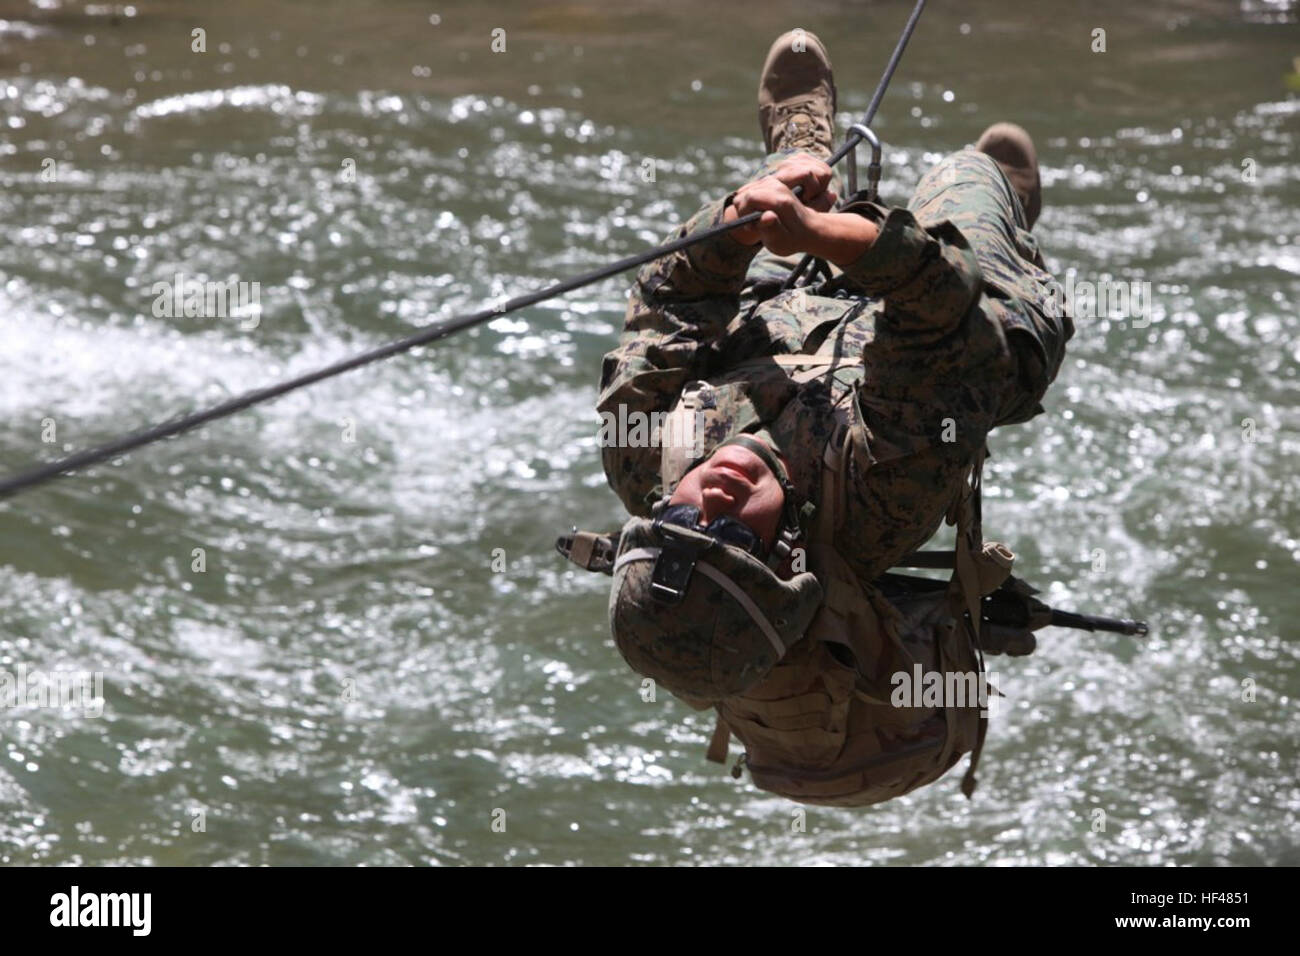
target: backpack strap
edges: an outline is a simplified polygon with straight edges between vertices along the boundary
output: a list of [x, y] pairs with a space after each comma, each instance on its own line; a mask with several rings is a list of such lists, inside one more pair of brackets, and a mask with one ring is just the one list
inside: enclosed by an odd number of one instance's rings
[[727, 756], [730, 737], [730, 730], [720, 710], [718, 710], [715, 726], [706, 753], [706, 760], [724, 765]]
[[[981, 562], [976, 557], [984, 558], [986, 553], [982, 540], [982, 512], [981, 489], [983, 464], [987, 454], [987, 445], [981, 445], [970, 468], [970, 480], [950, 509], [949, 522], [956, 524], [956, 538], [954, 548], [954, 572], [950, 586], [950, 604], [958, 625], [965, 627], [981, 676], [985, 671], [982, 643], [980, 639], [982, 587]], [[961, 790], [969, 800], [977, 784], [976, 772], [987, 732], [987, 718], [985, 710], [981, 708], [976, 739], [967, 770], [961, 782]], [[946, 746], [943, 761], [947, 760], [952, 750]], [[947, 712], [955, 718], [953, 707]], [[1009, 562], [1005, 573], [1010, 572]]]
[[682, 395], [665, 420], [663, 432], [673, 440], [665, 440], [661, 434], [660, 475], [660, 486], [665, 494], [669, 494], [695, 461], [703, 454], [703, 436], [700, 426], [699, 414], [703, 404], [701, 396], [702, 383], [694, 383]]

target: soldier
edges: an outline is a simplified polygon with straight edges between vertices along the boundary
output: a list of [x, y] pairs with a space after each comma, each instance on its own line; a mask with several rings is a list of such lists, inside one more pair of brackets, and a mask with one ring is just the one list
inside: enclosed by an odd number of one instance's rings
[[[1039, 213], [1041, 191], [1034, 146], [1025, 130], [1003, 122], [987, 129], [976, 146], [949, 155], [923, 177], [906, 208], [885, 208], [856, 195], [840, 203], [830, 166], [836, 93], [829, 58], [818, 38], [799, 29], [777, 39], [767, 56], [759, 86], [759, 122], [769, 157], [754, 179], [697, 212], [675, 235], [682, 236], [758, 211], [759, 222], [654, 261], [637, 274], [620, 345], [604, 358], [598, 407], [603, 416], [666, 415], [668, 441], [602, 447], [606, 478], [632, 516], [618, 536], [578, 535], [567, 544], [579, 564], [613, 572], [609, 613], [616, 644], [630, 666], [696, 707], [714, 707], [720, 716], [709, 757], [722, 760], [734, 732], [756, 785], [804, 802], [849, 805], [876, 803], [936, 779], [969, 750], [975, 753], [963, 788], [969, 794], [986, 723], [972, 702], [893, 707], [890, 690], [901, 673], [982, 674], [979, 600], [1008, 577], [1011, 555], [979, 538], [978, 483], [988, 430], [1036, 416], [1074, 328], [1050, 295], [1053, 283], [1030, 231]], [[953, 584], [935, 600], [917, 602], [889, 587], [887, 572], [922, 545], [946, 518], [957, 527]], [[812, 285], [782, 289], [801, 252], [826, 262]]]

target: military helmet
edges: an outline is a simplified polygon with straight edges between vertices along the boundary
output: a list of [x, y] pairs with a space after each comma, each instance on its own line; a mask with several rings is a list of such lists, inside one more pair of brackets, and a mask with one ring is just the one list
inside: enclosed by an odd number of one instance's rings
[[[764, 678], [807, 629], [822, 602], [822, 589], [813, 573], [802, 572], [785, 581], [761, 558], [742, 547], [699, 530], [662, 520], [666, 498], [657, 508], [657, 518], [632, 518], [623, 528], [617, 548], [609, 606], [610, 622], [616, 645], [630, 667], [671, 692], [689, 698], [712, 702], [746, 692]], [[783, 526], [774, 558], [789, 553], [789, 543], [799, 535], [797, 522], [793, 529]], [[794, 520], [793, 490], [782, 467], [778, 473], [788, 495], [787, 522]], [[764, 460], [774, 459], [769, 451], [762, 449]]]

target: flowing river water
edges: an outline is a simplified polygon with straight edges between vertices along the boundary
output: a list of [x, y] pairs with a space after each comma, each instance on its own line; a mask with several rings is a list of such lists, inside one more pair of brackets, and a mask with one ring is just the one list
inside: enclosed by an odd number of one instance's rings
[[[10, 702], [0, 713], [0, 862], [208, 864], [1190, 864], [1299, 863], [1300, 533], [1300, 115], [1297, 8], [1293, 2], [1044, 2], [932, 3], [878, 115], [885, 146], [884, 200], [901, 205], [926, 166], [1000, 118], [1022, 122], [1038, 139], [1046, 205], [1037, 233], [1058, 276], [1151, 285], [1144, 318], [1083, 317], [1043, 417], [993, 434], [986, 478], [985, 532], [1018, 550], [1020, 571], [1056, 606], [1152, 621], [1149, 639], [1048, 629], [1031, 658], [991, 660], [1007, 698], [992, 725], [974, 800], [960, 796], [957, 772], [892, 803], [859, 811], [796, 808], [702, 760], [711, 721], [662, 694], [648, 702], [607, 636], [605, 578], [573, 570], [551, 548], [570, 524], [612, 529], [622, 514], [600, 471], [594, 405], [600, 360], [620, 328], [626, 283], [611, 280], [0, 503], [0, 669], [102, 671], [103, 714]], [[653, 244], [705, 201], [741, 183], [761, 157], [753, 97], [770, 39], [793, 25], [819, 32], [837, 65], [842, 129], [864, 108], [910, 6], [907, 2], [774, 4], [304, 0], [107, 4], [5, 0], [0, 9], [0, 452], [6, 473], [333, 360]], [[261, 320], [156, 315], [154, 287], [176, 276], [259, 282]]]

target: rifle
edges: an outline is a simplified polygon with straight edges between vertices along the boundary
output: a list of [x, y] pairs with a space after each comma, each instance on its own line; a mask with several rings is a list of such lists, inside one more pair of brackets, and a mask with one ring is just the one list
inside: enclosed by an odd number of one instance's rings
[[[1106, 617], [1053, 608], [1037, 598], [1039, 591], [1023, 580], [1012, 575], [992, 593], [983, 597], [981, 604], [981, 641], [988, 653], [1005, 653], [1015, 656], [1030, 653], [1037, 644], [1031, 632], [1050, 626], [1144, 637], [1150, 633], [1147, 621]], [[556, 549], [562, 556], [588, 570], [611, 574], [618, 545], [618, 532], [606, 535], [575, 530], [556, 540]], [[949, 588], [949, 581], [887, 571], [874, 582], [891, 601], [916, 596], [936, 596]], [[898, 567], [951, 570], [953, 557], [951, 552], [921, 551], [904, 558]]]

